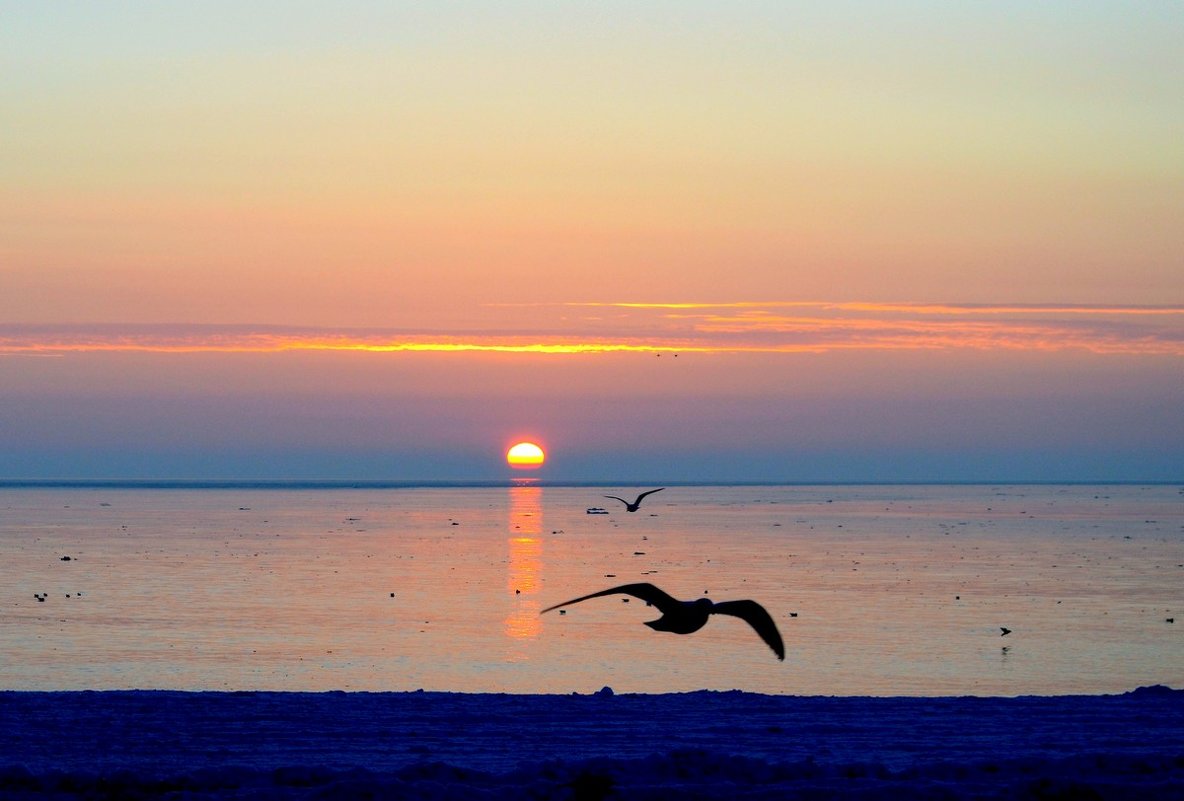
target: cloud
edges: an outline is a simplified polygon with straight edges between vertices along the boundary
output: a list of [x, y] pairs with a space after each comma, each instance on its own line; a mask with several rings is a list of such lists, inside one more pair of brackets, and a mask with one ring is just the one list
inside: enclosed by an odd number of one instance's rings
[[265, 353], [291, 351], [347, 351], [381, 353], [426, 353], [588, 354], [628, 352], [791, 353], [845, 350], [888, 350], [966, 349], [1012, 351], [1079, 351], [1108, 354], [1184, 356], [1184, 306], [1001, 305], [776, 301], [713, 303], [601, 303], [579, 302], [543, 305], [554, 313], [532, 328], [523, 328], [519, 316], [507, 315], [507, 327], [476, 330], [430, 331], [230, 325], [0, 325], [0, 354], [56, 354], [93, 352], [222, 353]]

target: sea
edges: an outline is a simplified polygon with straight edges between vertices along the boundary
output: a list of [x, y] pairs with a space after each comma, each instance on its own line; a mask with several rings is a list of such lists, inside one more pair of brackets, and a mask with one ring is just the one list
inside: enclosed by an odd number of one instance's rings
[[[609, 494], [629, 499], [658, 485], [559, 484], [523, 479], [488, 483], [374, 482], [0, 482], [0, 690], [132, 689], [326, 691], [434, 691], [530, 694], [686, 692], [705, 689], [816, 696], [991, 696], [1109, 694], [1155, 684], [1184, 688], [1184, 487], [1178, 484], [668, 485], [631, 513]], [[782, 662], [743, 620], [720, 614], [690, 636], [655, 632], [642, 624], [659, 616], [640, 599], [611, 594], [543, 614], [546, 607], [602, 589], [646, 581], [681, 599], [755, 600], [770, 612], [786, 644]]]

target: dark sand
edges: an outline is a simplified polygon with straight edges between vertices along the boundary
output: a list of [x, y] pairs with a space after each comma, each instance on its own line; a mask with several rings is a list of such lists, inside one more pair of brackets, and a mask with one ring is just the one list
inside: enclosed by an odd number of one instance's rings
[[996, 698], [889, 698], [765, 696], [735, 691], [663, 695], [488, 695], [440, 693], [324, 693], [121, 691], [91, 692], [0, 692], [0, 799], [163, 798], [190, 799], [349, 798], [577, 798], [1023, 798], [1184, 799], [1184, 691], [1152, 686], [1121, 695]]

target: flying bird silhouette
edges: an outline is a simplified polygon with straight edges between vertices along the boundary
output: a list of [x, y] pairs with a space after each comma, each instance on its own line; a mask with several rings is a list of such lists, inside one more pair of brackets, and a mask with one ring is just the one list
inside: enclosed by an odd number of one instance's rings
[[662, 487], [644, 492], [637, 496], [636, 501], [630, 502], [617, 496], [605, 495], [604, 497], [617, 500], [625, 504], [627, 512], [634, 512], [638, 511], [642, 499], [651, 494], [661, 491], [666, 488]]
[[782, 639], [774, 621], [764, 607], [752, 600], [725, 601], [716, 603], [707, 598], [701, 597], [691, 601], [681, 601], [674, 598], [653, 584], [647, 583], [635, 583], [615, 587], [586, 595], [543, 609], [539, 614], [593, 598], [615, 594], [626, 594], [645, 601], [663, 614], [659, 619], [645, 622], [651, 629], [681, 634], [689, 634], [701, 629], [712, 614], [724, 614], [744, 619], [771, 648], [780, 661], [785, 659], [785, 651]]

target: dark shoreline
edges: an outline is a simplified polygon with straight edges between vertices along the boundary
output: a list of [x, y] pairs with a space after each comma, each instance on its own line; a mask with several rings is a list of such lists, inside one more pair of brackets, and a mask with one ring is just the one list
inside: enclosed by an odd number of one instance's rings
[[667, 791], [700, 798], [828, 797], [836, 793], [859, 798], [1061, 797], [1184, 798], [1184, 692], [1157, 685], [1118, 695], [986, 697], [808, 697], [708, 691], [663, 695], [515, 695], [426, 692], [366, 693], [120, 691], [0, 692], [0, 798], [175, 797], [180, 798], [449, 797], [649, 798]]

